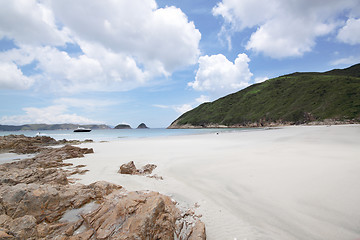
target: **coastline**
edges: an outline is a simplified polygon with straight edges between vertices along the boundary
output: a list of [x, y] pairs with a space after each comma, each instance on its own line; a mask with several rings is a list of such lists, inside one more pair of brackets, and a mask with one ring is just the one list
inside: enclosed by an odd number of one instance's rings
[[[358, 147], [360, 140], [360, 125], [335, 125], [330, 127], [317, 125], [315, 126], [291, 126], [269, 131], [245, 131], [214, 134], [163, 137], [140, 139], [124, 139], [103, 143], [87, 143], [80, 146], [92, 147], [95, 153], [76, 160], [76, 164], [85, 164], [90, 171], [78, 177], [80, 183], [89, 184], [95, 181], [103, 180], [121, 185], [130, 191], [145, 190], [157, 191], [174, 198], [182, 208], [197, 206], [195, 214], [202, 215], [201, 219], [206, 225], [207, 239], [347, 239], [355, 239], [360, 237], [360, 177], [358, 173], [360, 169], [360, 162], [356, 159], [360, 154]], [[165, 180], [159, 180], [138, 176], [126, 176], [117, 173], [119, 166], [133, 160], [136, 165], [143, 166], [149, 163], [156, 164], [155, 174], [162, 176]]]

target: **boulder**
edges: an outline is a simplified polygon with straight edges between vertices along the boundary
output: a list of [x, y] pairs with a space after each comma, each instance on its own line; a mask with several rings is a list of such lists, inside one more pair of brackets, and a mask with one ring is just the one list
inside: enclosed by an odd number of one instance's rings
[[133, 161], [131, 161], [127, 163], [120, 166], [118, 173], [122, 174], [139, 175], [147, 175], [151, 174], [153, 170], [157, 167], [155, 164], [147, 164], [141, 168], [139, 169], [137, 169]]
[[118, 173], [123, 174], [136, 174], [136, 170], [137, 170], [133, 161], [131, 161], [126, 164], [121, 165], [119, 170]]

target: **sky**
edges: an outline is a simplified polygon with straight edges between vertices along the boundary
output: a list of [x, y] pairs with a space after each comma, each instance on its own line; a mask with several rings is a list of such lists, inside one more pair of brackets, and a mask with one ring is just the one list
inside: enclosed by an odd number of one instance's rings
[[180, 115], [202, 103], [214, 100], [271, 78], [295, 72], [320, 72], [338, 68], [345, 68], [360, 62], [360, 0], [157, 0], [0, 0], [0, 125], [18, 125], [34, 123], [45, 123], [106, 124], [112, 126], [123, 123], [136, 127], [142, 122], [153, 128], [169, 126]]

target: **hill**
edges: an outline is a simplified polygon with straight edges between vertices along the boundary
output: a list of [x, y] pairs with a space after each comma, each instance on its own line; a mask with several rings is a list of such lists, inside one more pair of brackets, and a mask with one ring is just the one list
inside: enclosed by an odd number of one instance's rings
[[360, 64], [358, 64], [346, 69], [337, 69], [322, 73], [295, 73], [268, 80], [262, 83], [252, 85], [247, 88], [219, 99], [213, 102], [202, 104], [196, 108], [183, 114], [170, 125], [169, 128], [215, 127], [223, 126], [226, 127], [245, 127], [299, 124], [314, 122], [320, 123], [326, 121], [334, 121], [347, 122], [351, 121], [360, 122]]
[[67, 124], [27, 124], [25, 125], [16, 126], [14, 125], [0, 125], [0, 131], [16, 131], [29, 130], [38, 131], [43, 130], [41, 131], [48, 130], [70, 130], [75, 129], [78, 127], [88, 128], [93, 129], [109, 129], [110, 127], [106, 125], [87, 125]]
[[118, 125], [113, 128], [115, 129], [131, 129], [131, 126], [127, 124], [118, 124]]

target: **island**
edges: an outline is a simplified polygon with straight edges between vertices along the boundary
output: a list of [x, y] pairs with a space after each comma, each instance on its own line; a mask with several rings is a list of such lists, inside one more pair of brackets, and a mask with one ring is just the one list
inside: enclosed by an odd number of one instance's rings
[[141, 123], [137, 128], [138, 129], [148, 129], [148, 128], [145, 123]]
[[131, 126], [126, 124], [118, 124], [117, 127], [116, 125], [114, 129], [131, 129]]

